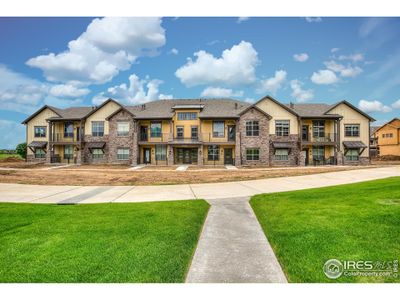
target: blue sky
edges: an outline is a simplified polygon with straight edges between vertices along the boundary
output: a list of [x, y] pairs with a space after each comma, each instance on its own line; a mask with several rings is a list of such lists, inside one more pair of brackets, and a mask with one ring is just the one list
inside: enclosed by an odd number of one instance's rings
[[25, 139], [25, 129], [19, 123], [30, 114], [45, 104], [61, 107], [99, 104], [109, 97], [131, 105], [162, 98], [228, 97], [253, 102], [268, 94], [283, 102], [317, 103], [322, 102], [332, 103], [345, 99], [371, 114], [379, 124], [399, 116], [400, 106], [400, 18], [235, 18], [231, 17], [207, 18], [74, 18], [0, 18], [0, 135], [0, 148], [11, 148]]

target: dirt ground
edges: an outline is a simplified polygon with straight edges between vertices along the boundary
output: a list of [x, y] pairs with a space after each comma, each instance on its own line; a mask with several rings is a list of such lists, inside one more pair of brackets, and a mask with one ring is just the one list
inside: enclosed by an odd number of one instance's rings
[[207, 169], [189, 170], [182, 172], [168, 169], [164, 170], [153, 170], [145, 168], [134, 171], [126, 169], [116, 168], [100, 169], [102, 168], [93, 168], [89, 170], [83, 166], [76, 168], [71, 167], [46, 170], [35, 169], [23, 170], [0, 170], [0, 182], [5, 183], [15, 183], [49, 185], [110, 185], [114, 186], [125, 185], [158, 185], [192, 183], [206, 183], [219, 182], [238, 181], [278, 177], [303, 175], [355, 169], [376, 167], [377, 166], [359, 167], [309, 167], [301, 168], [297, 167], [282, 169], [277, 168], [228, 170], [224, 169], [209, 170]]

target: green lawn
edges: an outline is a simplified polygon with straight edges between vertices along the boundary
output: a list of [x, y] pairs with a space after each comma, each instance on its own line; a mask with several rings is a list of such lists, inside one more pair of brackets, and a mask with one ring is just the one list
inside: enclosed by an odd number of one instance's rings
[[5, 158], [13, 157], [17, 158], [22, 159], [20, 155], [16, 154], [8, 154], [0, 153], [0, 160], [7, 159]]
[[251, 200], [251, 204], [263, 229], [273, 248], [290, 282], [399, 282], [400, 278], [356, 277], [341, 277], [337, 279], [328, 279], [323, 272], [323, 266], [326, 260], [333, 258], [340, 260], [365, 260], [382, 261], [400, 259], [400, 176], [386, 179], [360, 183], [299, 191], [260, 195], [254, 196]]
[[180, 201], [145, 203], [115, 204], [63, 205], [17, 204], [6, 203], [0, 204], [0, 282], [163, 282], [183, 282], [190, 264], [209, 205], [203, 200], [197, 201]]

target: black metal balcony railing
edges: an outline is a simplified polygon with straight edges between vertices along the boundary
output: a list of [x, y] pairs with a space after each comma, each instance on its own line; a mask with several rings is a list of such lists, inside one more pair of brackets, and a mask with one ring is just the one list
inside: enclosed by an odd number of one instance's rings
[[219, 135], [215, 133], [205, 133], [200, 136], [202, 137], [201, 140], [203, 142], [234, 142], [235, 140], [235, 133], [230, 134], [226, 134], [223, 136]]
[[153, 133], [153, 134], [145, 132], [147, 133], [145, 133], [143, 132], [139, 134], [139, 141], [144, 142], [168, 142], [170, 139], [170, 134], [168, 133]]
[[53, 136], [52, 142], [80, 142], [80, 136], [73, 133], [66, 133], [68, 134], [62, 133], [54, 133]]
[[333, 133], [318, 133], [320, 134], [316, 134], [309, 136], [302, 135], [302, 141], [305, 142], [317, 142], [315, 143], [322, 142], [336, 142], [337, 140], [337, 134]]

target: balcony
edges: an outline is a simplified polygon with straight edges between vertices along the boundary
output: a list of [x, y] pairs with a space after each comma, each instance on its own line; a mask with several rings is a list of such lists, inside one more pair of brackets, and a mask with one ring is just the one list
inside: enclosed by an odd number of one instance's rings
[[303, 134], [302, 137], [302, 144], [306, 145], [307, 144], [315, 144], [332, 145], [336, 143], [337, 141], [337, 134], [333, 133], [318, 133], [320, 134], [311, 136]]
[[235, 136], [236, 136], [235, 132], [232, 133], [227, 135], [226, 133], [224, 136], [218, 136], [217, 134], [209, 133], [205, 133], [201, 134], [201, 141], [205, 143], [218, 143], [231, 144], [235, 144]]
[[81, 142], [80, 136], [79, 134], [69, 133], [54, 133], [50, 142], [51, 142], [54, 144], [76, 144]]
[[150, 132], [141, 132], [139, 135], [139, 143], [143, 144], [150, 143], [165, 143], [170, 141], [170, 138], [171, 134], [169, 133], [162, 133], [150, 134]]
[[198, 144], [202, 142], [199, 138], [198, 136], [187, 137], [181, 136], [174, 136], [172, 140], [171, 138], [171, 142], [175, 144]]

